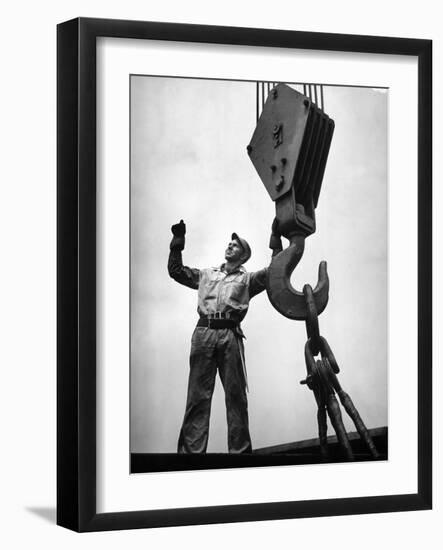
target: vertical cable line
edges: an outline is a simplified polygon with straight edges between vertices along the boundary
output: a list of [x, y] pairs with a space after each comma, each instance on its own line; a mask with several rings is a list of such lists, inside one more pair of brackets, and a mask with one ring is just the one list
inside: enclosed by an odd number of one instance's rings
[[258, 121], [259, 117], [259, 83], [257, 80], [256, 85], [256, 121]]
[[[256, 121], [258, 122], [260, 115], [263, 110], [266, 100], [273, 88], [280, 83], [272, 82], [256, 81]], [[321, 84], [296, 84], [297, 88], [302, 89], [302, 93], [306, 96], [322, 110], [324, 111], [324, 86]]]

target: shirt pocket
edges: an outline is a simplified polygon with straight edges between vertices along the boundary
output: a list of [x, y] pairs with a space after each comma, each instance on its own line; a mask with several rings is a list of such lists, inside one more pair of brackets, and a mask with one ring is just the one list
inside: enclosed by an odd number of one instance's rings
[[239, 304], [246, 305], [249, 301], [249, 296], [248, 285], [244, 282], [236, 280], [226, 283], [226, 300], [231, 303], [235, 305]]

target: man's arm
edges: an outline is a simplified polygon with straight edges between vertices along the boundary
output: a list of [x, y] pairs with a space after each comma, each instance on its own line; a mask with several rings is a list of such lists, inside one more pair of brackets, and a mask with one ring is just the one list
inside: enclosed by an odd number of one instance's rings
[[[251, 273], [250, 279], [249, 290], [250, 298], [251, 298], [262, 292], [266, 287], [266, 281], [268, 268], [264, 268], [256, 272]], [[282, 245], [281, 236], [278, 229], [278, 222], [276, 217], [273, 222], [272, 227], [269, 247], [272, 249], [272, 258], [278, 254], [282, 251]]]
[[266, 287], [266, 282], [267, 272], [268, 268], [264, 268], [258, 271], [250, 273], [249, 294], [250, 298], [252, 298], [263, 291]]
[[182, 258], [182, 253], [180, 249], [176, 248], [172, 248], [170, 251], [168, 263], [168, 271], [170, 276], [177, 282], [193, 289], [198, 289], [200, 275], [200, 271], [195, 268], [191, 268], [183, 265]]
[[171, 229], [173, 236], [170, 246], [170, 252], [168, 262], [168, 271], [170, 276], [179, 283], [194, 289], [198, 288], [200, 276], [200, 271], [197, 269], [188, 267], [183, 265], [182, 256], [182, 251], [185, 245], [185, 239], [186, 227], [182, 219], [180, 223], [173, 225]]

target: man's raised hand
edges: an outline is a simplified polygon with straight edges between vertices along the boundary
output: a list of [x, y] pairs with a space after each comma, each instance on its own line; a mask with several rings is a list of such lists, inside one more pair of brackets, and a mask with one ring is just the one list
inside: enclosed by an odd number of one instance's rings
[[185, 240], [186, 226], [183, 220], [180, 220], [180, 222], [171, 226], [171, 230], [173, 234], [172, 240], [170, 244], [170, 249], [172, 250], [174, 249], [183, 250], [185, 246]]
[[186, 226], [183, 220], [180, 220], [180, 222], [176, 224], [172, 225], [171, 230], [174, 236], [177, 237], [184, 237], [186, 232]]
[[282, 250], [282, 246], [281, 235], [279, 228], [278, 221], [275, 217], [272, 225], [270, 241], [269, 246], [273, 251], [273, 256], [275, 255]]

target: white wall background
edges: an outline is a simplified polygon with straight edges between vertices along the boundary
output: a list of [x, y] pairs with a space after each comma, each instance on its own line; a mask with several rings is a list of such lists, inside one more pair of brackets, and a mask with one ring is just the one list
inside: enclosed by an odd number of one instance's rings
[[[207, 548], [209, 543], [214, 548], [236, 547], [247, 544], [260, 549], [290, 544], [320, 548], [327, 544], [329, 549], [354, 547], [356, 540], [362, 549], [395, 545], [405, 548], [437, 547], [441, 537], [441, 478], [438, 465], [442, 462], [441, 405], [437, 400], [441, 387], [439, 330], [442, 302], [437, 280], [441, 279], [440, 220], [435, 221], [435, 354], [435, 499], [433, 511], [353, 517], [315, 519], [82, 535], [76, 535], [55, 526], [55, 125], [55, 24], [78, 15], [86, 16], [293, 29], [300, 30], [432, 38], [434, 42], [434, 98], [442, 97], [443, 35], [438, 3], [426, 0], [420, 3], [404, 2], [401, 6], [376, 0], [368, 5], [341, 0], [316, 2], [310, 8], [281, 0], [261, 5], [251, 1], [240, 4], [230, 0], [217, 4], [199, 1], [150, 3], [79, 0], [58, 5], [45, 1], [37, 3], [26, 2], [10, 5], [3, 11], [1, 112], [2, 116], [2, 194], [0, 219], [4, 262], [1, 277], [3, 383], [0, 402], [2, 424], [1, 483], [0, 511], [2, 519], [1, 541], [3, 548], [23, 548], [31, 545], [49, 548], [94, 548], [101, 543], [112, 549], [125, 546], [161, 548]], [[442, 149], [442, 106], [435, 102], [435, 152]], [[435, 156], [434, 182], [440, 182], [443, 174], [441, 160]], [[442, 207], [441, 187], [435, 185], [434, 213]]]

